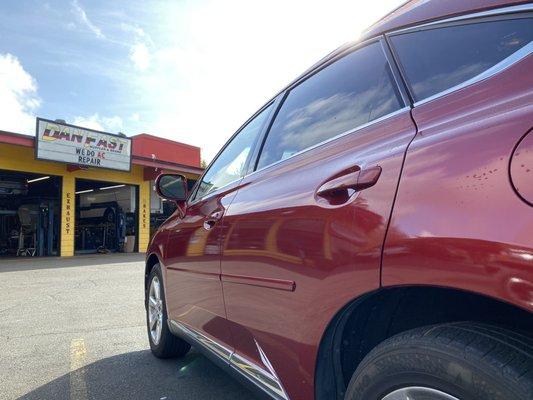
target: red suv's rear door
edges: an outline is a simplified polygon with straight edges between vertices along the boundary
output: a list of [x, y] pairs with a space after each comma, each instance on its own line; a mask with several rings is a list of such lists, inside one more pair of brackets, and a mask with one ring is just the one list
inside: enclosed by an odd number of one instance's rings
[[318, 343], [328, 323], [341, 307], [355, 297], [379, 287], [381, 250], [405, 150], [415, 133], [409, 110], [396, 86], [381, 43], [375, 40], [346, 55], [290, 89], [274, 119], [258, 160], [258, 170], [245, 177], [224, 219], [224, 236], [222, 240], [222, 279], [227, 313], [236, 352], [232, 357], [233, 364], [267, 391], [282, 398], [313, 399], [314, 369]]

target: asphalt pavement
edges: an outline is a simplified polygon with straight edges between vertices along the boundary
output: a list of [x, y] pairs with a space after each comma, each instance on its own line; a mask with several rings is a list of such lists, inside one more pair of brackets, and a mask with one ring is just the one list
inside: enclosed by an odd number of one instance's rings
[[237, 399], [242, 400], [256, 400], [252, 393], [194, 349], [182, 359], [160, 360], [151, 355], [146, 333], [143, 297], [143, 254], [116, 254], [62, 258], [0, 259], [0, 399], [52, 400], [75, 399], [79, 400], [98, 399], [211, 400]]

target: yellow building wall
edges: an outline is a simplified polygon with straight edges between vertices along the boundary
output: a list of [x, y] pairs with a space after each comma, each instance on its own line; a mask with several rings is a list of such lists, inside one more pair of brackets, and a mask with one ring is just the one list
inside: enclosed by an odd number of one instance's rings
[[74, 252], [75, 179], [77, 178], [97, 180], [123, 184], [139, 185], [139, 215], [138, 246], [139, 252], [145, 252], [149, 243], [150, 227], [150, 181], [143, 181], [143, 166], [133, 165], [130, 172], [124, 172], [111, 170], [92, 168], [88, 170], [80, 170], [68, 172], [65, 163], [36, 160], [33, 148], [0, 143], [0, 169], [60, 176], [62, 177], [62, 203], [60, 249], [61, 256], [72, 256]]

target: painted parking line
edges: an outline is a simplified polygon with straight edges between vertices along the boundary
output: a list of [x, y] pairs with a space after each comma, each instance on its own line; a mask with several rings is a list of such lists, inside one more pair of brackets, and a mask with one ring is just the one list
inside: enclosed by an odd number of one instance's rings
[[70, 400], [87, 400], [87, 389], [85, 373], [85, 365], [87, 352], [84, 339], [75, 339], [71, 341], [70, 348]]

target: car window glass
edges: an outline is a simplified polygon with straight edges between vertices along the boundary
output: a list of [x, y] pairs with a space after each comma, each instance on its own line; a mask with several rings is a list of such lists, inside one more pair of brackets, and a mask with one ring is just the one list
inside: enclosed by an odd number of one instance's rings
[[391, 37], [391, 41], [405, 72], [407, 80], [416, 101], [421, 100], [457, 85], [470, 79], [483, 72], [509, 56], [533, 40], [533, 23], [532, 18], [523, 18], [486, 22], [482, 22], [423, 30], [416, 32], [401, 34]]
[[193, 200], [201, 198], [213, 191], [218, 189], [239, 178], [243, 175], [245, 164], [249, 155], [253, 145], [258, 136], [272, 106], [272, 104], [266, 108], [244, 127], [230, 142], [211, 165], [203, 177], [194, 196]]
[[258, 169], [288, 157], [307, 148], [397, 110], [402, 107], [401, 97], [393, 83], [391, 71], [379, 42], [375, 42], [351, 53], [321, 70], [290, 90], [274, 121], [264, 144], [258, 164]]

